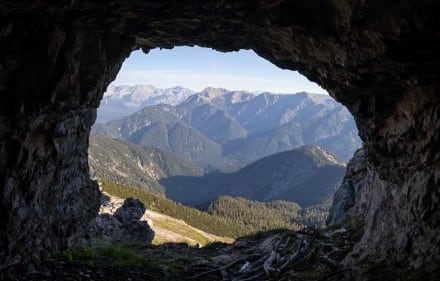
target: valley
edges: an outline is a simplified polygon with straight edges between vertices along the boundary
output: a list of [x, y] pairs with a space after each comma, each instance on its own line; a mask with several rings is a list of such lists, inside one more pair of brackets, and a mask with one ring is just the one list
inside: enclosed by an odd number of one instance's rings
[[[288, 95], [266, 93], [258, 94], [242, 91], [231, 91], [219, 88], [207, 88], [198, 94], [180, 87], [160, 89], [149, 86], [113, 86], [105, 96], [97, 115], [104, 115], [108, 122], [95, 124], [90, 138], [89, 161], [92, 176], [101, 181], [104, 191], [121, 198], [133, 197], [142, 201], [154, 218], [163, 218], [156, 222], [156, 226], [173, 225], [175, 230], [177, 221], [219, 237], [235, 238], [264, 230], [285, 229], [298, 230], [307, 226], [324, 226], [333, 195], [340, 183], [345, 171], [345, 161], [360, 144], [354, 122], [346, 109], [327, 96], [307, 93]], [[194, 242], [194, 238], [182, 238], [178, 241]], [[125, 117], [120, 114], [115, 108], [125, 109]], [[156, 241], [164, 242], [168, 239], [158, 237]]]
[[[324, 226], [325, 221], [321, 219], [328, 216], [325, 210], [319, 210], [316, 205], [305, 209], [293, 202], [283, 201], [261, 202], [236, 197], [222, 196], [205, 206], [191, 207], [183, 205], [166, 198], [135, 188], [109, 182], [102, 182], [101, 185], [102, 190], [111, 196], [124, 199], [130, 197], [137, 199], [144, 203], [148, 211], [154, 212], [161, 216], [169, 217], [168, 221], [180, 221], [189, 226], [218, 237], [225, 237], [236, 238], [254, 234], [260, 231], [264, 231], [280, 229], [300, 230], [308, 225], [315, 226]], [[202, 245], [207, 243], [198, 243]]]
[[299, 148], [265, 157], [233, 173], [221, 173], [207, 174], [202, 177], [198, 176], [180, 176], [170, 178], [178, 184], [166, 188], [166, 196], [172, 199], [188, 205], [196, 205], [211, 201], [222, 195], [227, 195], [265, 202], [265, 201], [282, 200], [295, 202], [305, 207], [321, 203], [327, 198], [331, 197], [340, 183], [346, 168], [332, 156], [328, 158], [328, 154], [321, 148], [314, 146], [304, 146]]

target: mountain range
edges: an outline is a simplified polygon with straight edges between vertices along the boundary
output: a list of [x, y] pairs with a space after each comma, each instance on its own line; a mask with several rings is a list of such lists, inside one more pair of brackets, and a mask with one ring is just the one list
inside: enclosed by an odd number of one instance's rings
[[183, 101], [191, 95], [195, 93], [187, 88], [177, 87], [162, 89], [149, 85], [110, 85], [105, 92], [100, 104], [98, 111], [96, 123], [104, 123], [110, 121], [119, 119], [129, 115], [149, 105], [160, 104], [165, 104], [176, 105]]
[[252, 200], [263, 201], [282, 200], [295, 202], [304, 207], [320, 204], [333, 194], [345, 171], [345, 166], [332, 155], [322, 148], [314, 146], [305, 146], [292, 150], [283, 152], [263, 158], [233, 173], [219, 173], [203, 174], [202, 170], [188, 161], [161, 149], [139, 146], [122, 140], [101, 136], [90, 136], [89, 163], [92, 174], [102, 181], [113, 182], [130, 186], [161, 195], [184, 204], [194, 206], [208, 203], [223, 195], [237, 196]]
[[[308, 225], [322, 225], [325, 220], [330, 200], [345, 173], [345, 163], [360, 144], [355, 123], [348, 110], [328, 96], [302, 92], [291, 95], [264, 93], [259, 94], [243, 91], [231, 91], [219, 88], [207, 88], [198, 94], [183, 88], [157, 89], [151, 86], [110, 86], [98, 111], [98, 120], [110, 120], [105, 123], [95, 124], [90, 137], [89, 162], [91, 174], [97, 179], [112, 186], [118, 186], [115, 190], [129, 196], [145, 191], [153, 193], [145, 198], [157, 198], [148, 203], [153, 207], [169, 199], [179, 203], [167, 203], [162, 211], [190, 221], [197, 227], [200, 219], [190, 220], [199, 211], [191, 209], [192, 215], [180, 208], [181, 204], [197, 208], [219, 218], [226, 226], [206, 229], [222, 235], [241, 235], [261, 229], [284, 227], [295, 229]], [[117, 185], [111, 183], [135, 187], [137, 191]]]
[[314, 146], [303, 146], [296, 149], [275, 154], [261, 159], [233, 173], [224, 173], [208, 174], [202, 177], [186, 176], [173, 177], [171, 181], [179, 183], [166, 189], [166, 197], [191, 206], [201, 205], [214, 200], [222, 195], [226, 195], [264, 202], [279, 200], [294, 202], [304, 207], [320, 204], [331, 197], [340, 183], [345, 171], [345, 166], [332, 155], [320, 147]]
[[263, 157], [302, 146], [306, 144], [322, 146], [342, 160], [347, 161], [361, 144], [354, 121], [347, 109], [328, 96], [302, 92], [291, 95], [264, 93], [258, 95], [243, 91], [231, 91], [219, 88], [207, 88], [201, 92], [192, 95], [176, 105], [164, 104], [148, 106], [128, 116], [102, 124], [94, 124], [93, 133], [123, 139], [136, 144], [156, 147], [168, 150], [200, 166], [206, 171], [235, 171]]

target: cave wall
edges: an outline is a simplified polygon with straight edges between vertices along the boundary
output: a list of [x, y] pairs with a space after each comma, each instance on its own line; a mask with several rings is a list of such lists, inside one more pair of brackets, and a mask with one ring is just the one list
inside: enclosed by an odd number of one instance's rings
[[380, 121], [363, 121], [376, 130], [376, 134], [366, 134], [364, 146], [368, 161], [363, 185], [360, 189], [359, 196], [348, 216], [352, 218], [361, 218], [365, 224], [365, 233], [360, 243], [356, 245], [354, 252], [364, 257], [398, 262], [415, 268], [419, 268], [427, 264], [439, 264], [440, 250], [440, 177], [439, 125], [440, 107], [438, 94], [440, 89], [436, 82], [429, 86], [417, 86], [409, 87], [401, 92], [404, 97], [394, 104], [387, 110], [388, 116]]
[[0, 141], [0, 207], [1, 211], [0, 242], [0, 270], [23, 261], [37, 263], [41, 256], [58, 252], [81, 241], [90, 222], [99, 210], [99, 193], [97, 184], [90, 180], [87, 154], [89, 131], [96, 117], [96, 108], [107, 85], [116, 75], [124, 58], [133, 44], [133, 40], [126, 40], [119, 34], [108, 33], [97, 36], [98, 31], [93, 28], [84, 28], [67, 13], [43, 7], [39, 8], [21, 3], [26, 10], [2, 2], [0, 20]]
[[440, 106], [439, 86], [440, 64], [440, 4], [435, 0], [403, 1], [364, 0], [266, 1], [172, 1], [123, 0], [109, 1], [48, 1], [2, 0], [0, 4], [0, 172], [1, 194], [0, 259], [3, 267], [37, 258], [45, 253], [55, 253], [81, 240], [90, 221], [98, 209], [98, 193], [96, 184], [89, 179], [87, 159], [88, 135], [104, 90], [115, 77], [123, 61], [133, 49], [142, 48], [146, 53], [154, 47], [169, 48], [180, 45], [210, 47], [223, 52], [250, 49], [280, 67], [299, 71], [328, 90], [333, 97], [347, 106], [355, 117], [368, 161], [368, 188], [363, 188], [358, 215], [365, 219], [365, 233], [356, 250], [364, 254], [417, 266], [439, 258], [439, 217], [440, 155], [438, 150]]

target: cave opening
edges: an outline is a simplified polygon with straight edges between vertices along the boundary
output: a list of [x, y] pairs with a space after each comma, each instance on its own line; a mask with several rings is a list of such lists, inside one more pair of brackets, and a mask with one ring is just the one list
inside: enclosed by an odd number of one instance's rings
[[[146, 54], [136, 50], [125, 60], [116, 78], [108, 88], [97, 111], [97, 119], [90, 138], [89, 163], [92, 175], [106, 191], [127, 196], [132, 187], [154, 194], [141, 196], [148, 210], [155, 194], [207, 213], [213, 220], [189, 219], [184, 209], [181, 214], [153, 206], [151, 211], [165, 212], [205, 231], [220, 236], [240, 236], [281, 228], [298, 230], [306, 226], [324, 227], [333, 196], [343, 177], [346, 163], [361, 145], [354, 119], [346, 108], [332, 99], [326, 91], [297, 72], [281, 69], [249, 50], [224, 53], [200, 47], [176, 47], [170, 50], [153, 49]], [[219, 231], [211, 226], [227, 219], [230, 225]], [[157, 232], [154, 242], [167, 240]]]

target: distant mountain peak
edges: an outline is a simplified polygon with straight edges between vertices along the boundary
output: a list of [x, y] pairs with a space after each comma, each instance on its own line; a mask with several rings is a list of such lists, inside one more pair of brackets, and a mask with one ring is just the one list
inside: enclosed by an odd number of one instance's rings
[[100, 106], [98, 109], [97, 123], [101, 123], [119, 119], [127, 116], [147, 106], [159, 104], [163, 104], [176, 105], [187, 99], [187, 98], [195, 93], [189, 89], [178, 86], [170, 88], [157, 88], [151, 85], [110, 85], [105, 93]]
[[320, 151], [327, 159], [330, 162], [334, 164], [341, 165], [345, 166], [346, 164], [338, 159], [332, 154], [323, 148], [319, 146], [316, 146], [316, 149]]
[[313, 145], [305, 145], [297, 149], [303, 151], [307, 154], [308, 154], [312, 157], [314, 161], [318, 162], [318, 164], [323, 165], [336, 165], [345, 166], [345, 163], [340, 160], [335, 156], [331, 153], [325, 149], [319, 146]]
[[104, 97], [111, 96], [123, 96], [132, 94], [133, 92], [137, 92], [141, 91], [154, 93], [154, 90], [158, 89], [151, 85], [143, 85], [139, 84], [133, 85], [115, 85], [111, 84], [104, 93]]
[[198, 94], [200, 95], [209, 98], [214, 98], [223, 95], [228, 92], [230, 92], [230, 91], [224, 88], [208, 87], [204, 89]]

